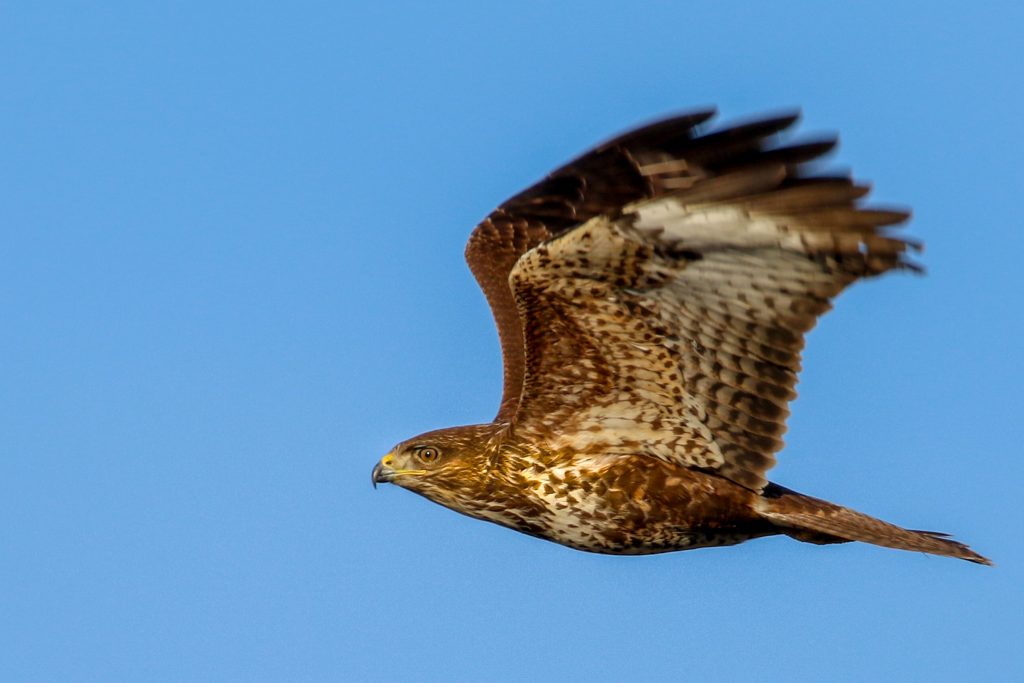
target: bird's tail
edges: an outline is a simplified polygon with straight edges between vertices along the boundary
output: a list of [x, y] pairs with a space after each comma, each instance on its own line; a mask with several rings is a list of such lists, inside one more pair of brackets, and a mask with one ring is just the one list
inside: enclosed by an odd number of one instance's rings
[[892, 548], [915, 551], [958, 558], [985, 565], [992, 565], [991, 561], [972, 550], [966, 545], [950, 539], [945, 534], [905, 529], [841, 506], [795, 492], [770, 483], [759, 500], [758, 511], [763, 517], [778, 526], [781, 532], [799, 540], [817, 543], [835, 543], [849, 541], [859, 541]]

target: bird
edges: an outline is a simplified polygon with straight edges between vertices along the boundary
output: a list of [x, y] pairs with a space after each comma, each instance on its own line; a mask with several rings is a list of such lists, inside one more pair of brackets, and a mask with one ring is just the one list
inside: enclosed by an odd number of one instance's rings
[[943, 533], [907, 529], [768, 481], [795, 393], [805, 335], [848, 285], [892, 271], [922, 271], [909, 256], [923, 245], [892, 233], [909, 219], [909, 211], [863, 206], [869, 187], [845, 173], [824, 173], [817, 162], [837, 145], [837, 137], [793, 138], [798, 109], [714, 127], [714, 107], [674, 115], [620, 134], [574, 159], [499, 206], [474, 228], [466, 244], [465, 259], [491, 307], [502, 349], [504, 385], [497, 416], [489, 423], [433, 430], [396, 444], [372, 469], [372, 484], [392, 483], [457, 512], [582, 551], [615, 555], [640, 555], [738, 544], [758, 537], [780, 535], [815, 544], [858, 542], [991, 564], [990, 560]]

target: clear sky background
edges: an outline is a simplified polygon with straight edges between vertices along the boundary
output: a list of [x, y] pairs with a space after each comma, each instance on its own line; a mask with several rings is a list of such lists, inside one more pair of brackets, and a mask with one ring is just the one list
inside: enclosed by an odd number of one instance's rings
[[[0, 8], [0, 675], [6, 681], [361, 680], [1024, 680], [1022, 345], [1023, 13], [1020, 3], [725, 2], [411, 3], [12, 2]], [[430, 428], [490, 420], [500, 396], [499, 351], [489, 312], [461, 257], [471, 226], [499, 202], [599, 140], [654, 116], [717, 103], [725, 120], [801, 105], [804, 132], [841, 131], [837, 163], [874, 182], [878, 201], [913, 206], [912, 234], [926, 240], [927, 278], [898, 275], [854, 287], [811, 335], [790, 431], [772, 480], [909, 527], [951, 532], [995, 560], [996, 568], [855, 544], [821, 548], [778, 537], [732, 547], [633, 559], [583, 554], [465, 518], [394, 487], [370, 488], [369, 469], [393, 443]]]

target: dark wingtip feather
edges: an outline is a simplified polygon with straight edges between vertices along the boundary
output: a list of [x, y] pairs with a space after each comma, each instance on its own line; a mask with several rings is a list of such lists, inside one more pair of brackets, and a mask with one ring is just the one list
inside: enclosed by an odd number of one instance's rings
[[800, 164], [815, 160], [834, 151], [838, 145], [838, 137], [832, 136], [777, 148], [763, 152], [762, 156], [767, 161], [775, 161], [790, 164]]
[[691, 137], [698, 127], [716, 116], [717, 109], [711, 106], [697, 108], [657, 118], [649, 122], [603, 142], [591, 150], [587, 154], [606, 151], [612, 148], [627, 148], [639, 141], [643, 142], [644, 146], [655, 147], [665, 144], [674, 139]]
[[802, 115], [799, 108], [790, 108], [766, 115], [740, 119], [725, 126], [719, 130], [711, 132], [702, 138], [711, 141], [723, 138], [754, 137], [761, 138], [769, 136], [791, 127], [800, 120]]

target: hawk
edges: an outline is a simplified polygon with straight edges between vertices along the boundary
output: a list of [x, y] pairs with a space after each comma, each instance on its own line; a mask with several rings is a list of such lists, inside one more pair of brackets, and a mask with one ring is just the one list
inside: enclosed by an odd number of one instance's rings
[[819, 175], [806, 166], [834, 148], [834, 138], [784, 144], [779, 136], [796, 122], [798, 114], [771, 117], [710, 131], [703, 126], [715, 112], [700, 111], [666, 119], [620, 135], [575, 159], [501, 205], [473, 230], [466, 248], [466, 259], [490, 305], [497, 325], [504, 360], [504, 391], [493, 423], [434, 430], [400, 443], [373, 467], [372, 483], [391, 482], [456, 511], [580, 550], [612, 554], [646, 554], [734, 544], [777, 533], [818, 544], [858, 541], [990, 564], [989, 560], [941, 533], [909, 530], [769, 482], [765, 475], [775, 462], [798, 375], [804, 337], [843, 289], [860, 279], [896, 270], [919, 270], [905, 255], [920, 246], [886, 230], [905, 222], [909, 213], [861, 206], [869, 188], [844, 175]]

